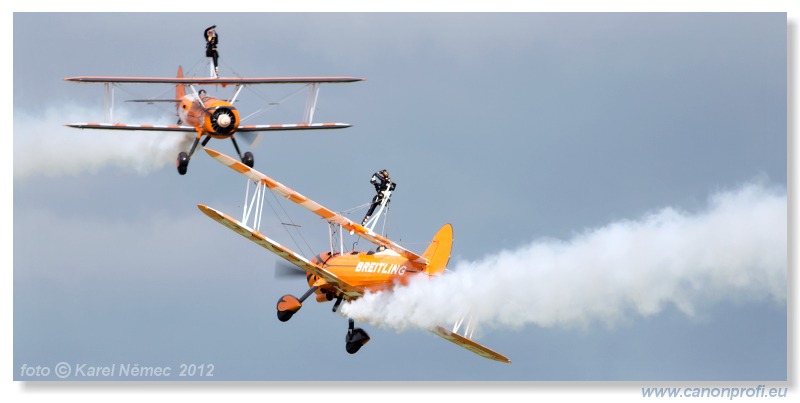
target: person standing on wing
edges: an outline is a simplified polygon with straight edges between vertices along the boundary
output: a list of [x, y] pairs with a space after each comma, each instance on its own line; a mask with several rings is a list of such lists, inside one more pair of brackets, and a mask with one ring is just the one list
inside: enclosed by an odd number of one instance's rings
[[377, 193], [373, 198], [368, 211], [362, 221], [361, 226], [365, 225], [372, 215], [376, 207], [381, 204], [385, 196], [385, 190], [393, 191], [397, 184], [391, 181], [388, 171], [384, 169], [373, 174], [369, 182], [374, 186]]
[[215, 29], [217, 25], [213, 25], [204, 31], [204, 37], [206, 41], [206, 57], [212, 58], [213, 65], [214, 69], [214, 77], [218, 79], [219, 75], [218, 61], [219, 55], [217, 49], [219, 39]]

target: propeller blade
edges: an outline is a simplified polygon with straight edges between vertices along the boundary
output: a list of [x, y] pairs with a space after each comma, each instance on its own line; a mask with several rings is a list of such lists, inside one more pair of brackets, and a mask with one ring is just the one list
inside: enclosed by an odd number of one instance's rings
[[297, 278], [304, 277], [308, 274], [305, 271], [294, 265], [282, 260], [278, 260], [280, 261], [276, 261], [275, 267], [274, 274], [276, 278]]
[[263, 133], [255, 132], [238, 132], [237, 137], [241, 139], [251, 148], [256, 147], [262, 137]]

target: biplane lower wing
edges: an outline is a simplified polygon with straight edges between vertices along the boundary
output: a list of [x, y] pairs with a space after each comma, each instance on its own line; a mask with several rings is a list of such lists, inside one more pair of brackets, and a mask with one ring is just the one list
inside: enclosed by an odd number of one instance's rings
[[262, 184], [274, 192], [323, 218], [330, 223], [340, 225], [345, 229], [354, 233], [363, 238], [380, 246], [386, 247], [405, 257], [417, 266], [424, 267], [428, 264], [427, 259], [372, 231], [334, 212], [267, 176], [226, 155], [211, 149], [205, 148], [206, 152], [213, 158], [225, 165], [254, 181]]
[[505, 363], [512, 363], [509, 359], [501, 354], [494, 351], [470, 339], [439, 326], [438, 326], [430, 331], [446, 340], [451, 342], [468, 350], [485, 358]]
[[225, 214], [207, 206], [200, 204], [197, 206], [204, 214], [228, 228], [286, 260], [303, 270], [325, 280], [329, 284], [345, 295], [347, 300], [363, 296], [363, 291], [348, 284], [330, 272], [310, 262], [305, 258], [256, 231], [244, 225], [235, 219]]
[[172, 125], [161, 125], [139, 124], [106, 123], [70, 123], [65, 126], [76, 128], [85, 129], [125, 130], [138, 131], [151, 131], [186, 132], [196, 133], [196, 129], [192, 126]]
[[337, 129], [346, 128], [353, 126], [346, 123], [332, 123], [308, 123], [286, 124], [247, 125], [240, 126], [235, 130], [238, 132], [255, 132], [276, 131], [299, 130]]

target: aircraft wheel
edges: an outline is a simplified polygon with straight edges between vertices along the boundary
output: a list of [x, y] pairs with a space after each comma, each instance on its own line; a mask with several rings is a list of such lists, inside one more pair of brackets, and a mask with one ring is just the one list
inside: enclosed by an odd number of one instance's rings
[[284, 322], [288, 321], [292, 317], [295, 312], [291, 311], [277, 311], [277, 315], [278, 319], [282, 322]]
[[367, 343], [370, 339], [367, 332], [360, 328], [356, 328], [346, 334], [346, 351], [350, 354], [354, 354], [359, 351], [361, 347]]
[[251, 168], [254, 166], [254, 157], [252, 153], [248, 151], [244, 153], [242, 162], [247, 166]]
[[277, 304], [277, 316], [280, 321], [285, 322], [289, 320], [302, 306], [302, 303], [295, 297], [291, 295], [283, 295], [279, 300]]
[[176, 162], [177, 169], [180, 175], [185, 175], [188, 169], [189, 159], [188, 154], [185, 152], [180, 152], [178, 155]]

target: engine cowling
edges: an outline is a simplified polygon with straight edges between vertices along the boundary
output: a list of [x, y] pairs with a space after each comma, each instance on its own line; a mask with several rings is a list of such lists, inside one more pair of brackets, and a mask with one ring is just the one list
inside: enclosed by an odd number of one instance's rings
[[220, 102], [221, 105], [215, 105], [207, 109], [204, 118], [204, 130], [212, 135], [219, 136], [228, 136], [234, 133], [239, 124], [239, 114], [235, 107], [224, 102]]

